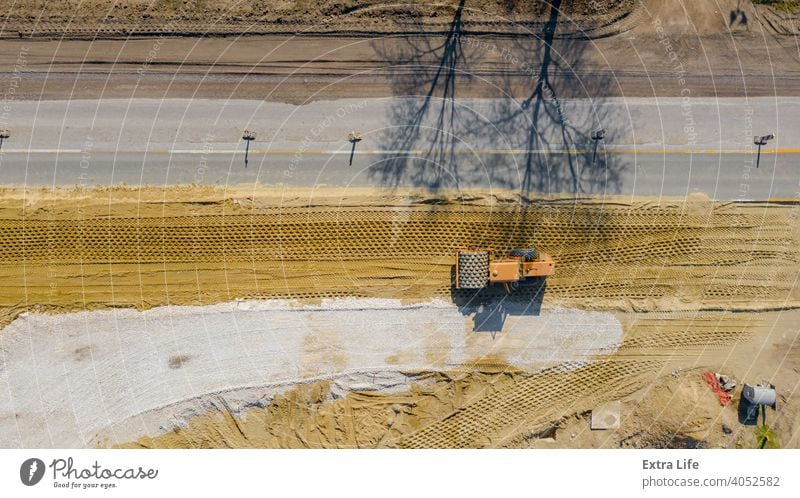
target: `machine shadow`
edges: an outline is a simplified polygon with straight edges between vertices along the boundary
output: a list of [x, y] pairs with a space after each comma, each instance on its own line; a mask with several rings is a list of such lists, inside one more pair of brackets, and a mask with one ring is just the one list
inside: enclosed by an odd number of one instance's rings
[[471, 318], [473, 326], [473, 332], [487, 332], [493, 335], [503, 331], [506, 320], [509, 316], [539, 316], [541, 312], [542, 301], [546, 290], [546, 278], [531, 278], [521, 281], [518, 288], [510, 294], [500, 285], [489, 286], [479, 289], [456, 289], [455, 264], [451, 268], [451, 278], [450, 293], [452, 302], [456, 304], [460, 313]]
[[748, 426], [757, 426], [762, 407], [759, 405], [750, 403], [742, 395], [739, 400], [737, 414], [738, 412], [738, 420], [740, 424]]

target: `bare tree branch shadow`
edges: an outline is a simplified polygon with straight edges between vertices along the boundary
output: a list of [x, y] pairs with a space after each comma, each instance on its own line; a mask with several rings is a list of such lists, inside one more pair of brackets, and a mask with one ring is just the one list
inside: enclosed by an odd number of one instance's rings
[[[390, 124], [380, 137], [380, 147], [386, 154], [367, 172], [375, 183], [391, 187], [415, 187], [434, 191], [442, 189], [494, 188], [518, 191], [515, 220], [503, 223], [502, 235], [494, 231], [489, 244], [477, 233], [468, 245], [476, 247], [492, 246], [499, 256], [514, 247], [536, 247], [540, 241], [530, 239], [541, 221], [541, 194], [615, 194], [621, 191], [623, 174], [628, 166], [619, 154], [608, 154], [603, 143], [592, 143], [591, 131], [605, 127], [609, 141], [615, 138], [615, 126], [627, 121], [616, 109], [593, 99], [615, 81], [610, 72], [584, 77], [582, 65], [592, 44], [586, 40], [559, 37], [559, 29], [571, 20], [562, 18], [562, 0], [553, 0], [545, 12], [546, 18], [539, 33], [502, 38], [481, 38], [465, 33], [461, 19], [465, 6], [461, 0], [455, 10], [447, 35], [413, 36], [375, 41], [375, 50], [389, 62], [395, 97], [389, 112]], [[538, 314], [546, 288], [544, 281], [523, 286], [519, 294], [509, 298], [495, 289], [451, 291], [451, 298], [465, 314], [475, 314], [475, 331], [498, 332], [509, 313]], [[589, 225], [601, 231], [606, 220], [601, 212]], [[582, 100], [563, 100], [562, 94]], [[569, 200], [562, 209], [570, 210]], [[521, 307], [512, 304], [519, 298]]]
[[[437, 36], [406, 38], [395, 53], [380, 45], [377, 50], [390, 61], [396, 72], [394, 79], [394, 93], [401, 96], [422, 95], [422, 98], [401, 99], [392, 106], [390, 120], [392, 126], [384, 136], [383, 150], [391, 150], [390, 154], [385, 157], [380, 170], [372, 170], [372, 174], [378, 176], [382, 183], [397, 186], [407, 174], [415, 185], [426, 185], [434, 190], [443, 186], [449, 177], [458, 184], [458, 171], [450, 167], [456, 148], [457, 139], [456, 125], [458, 110], [456, 106], [456, 78], [468, 65], [463, 52], [461, 35], [462, 27], [461, 21], [465, 0], [459, 0], [447, 35], [441, 43], [437, 43]], [[419, 149], [423, 152], [417, 156], [412, 153]]]
[[[518, 169], [520, 173], [519, 187], [521, 194], [538, 193], [569, 193], [574, 195], [597, 193], [620, 193], [622, 181], [622, 175], [627, 168], [618, 155], [611, 155], [591, 142], [591, 131], [606, 127], [612, 130], [610, 137], [613, 137], [614, 124], [621, 121], [618, 112], [598, 104], [593, 98], [596, 91], [613, 83], [613, 74], [592, 74], [591, 78], [580, 77], [585, 50], [590, 46], [585, 40], [556, 38], [561, 21], [561, 0], [553, 0], [541, 39], [522, 38], [513, 41], [514, 53], [519, 54], [518, 64], [530, 74], [529, 85], [534, 87], [523, 100], [500, 99], [492, 112], [498, 131], [507, 136], [525, 130], [524, 157]], [[582, 109], [560, 98], [561, 90], [567, 87], [575, 94], [575, 86], [579, 87], [579, 94], [587, 99]], [[512, 80], [507, 77], [504, 87], [509, 95], [514, 92]]]
[[[610, 129], [609, 138], [614, 136], [615, 111], [592, 100], [598, 90], [615, 83], [611, 72], [581, 78], [580, 71], [586, 50], [593, 46], [586, 40], [558, 37], [559, 27], [571, 20], [564, 20], [561, 8], [563, 0], [552, 0], [541, 33], [507, 38], [498, 41], [465, 34], [462, 22], [465, 1], [461, 0], [456, 8], [447, 35], [413, 36], [376, 42], [375, 49], [389, 62], [395, 98], [390, 110], [390, 125], [381, 136], [381, 147], [387, 154], [369, 172], [371, 178], [381, 185], [420, 187], [430, 189], [490, 186], [518, 190], [523, 196], [534, 193], [611, 194], [621, 191], [621, 178], [627, 166], [619, 155], [607, 154], [603, 145], [590, 142], [591, 130], [603, 127]], [[460, 96], [470, 86], [482, 85], [493, 95], [491, 100], [464, 99]], [[580, 103], [562, 101], [560, 94], [564, 91], [586, 98]]]

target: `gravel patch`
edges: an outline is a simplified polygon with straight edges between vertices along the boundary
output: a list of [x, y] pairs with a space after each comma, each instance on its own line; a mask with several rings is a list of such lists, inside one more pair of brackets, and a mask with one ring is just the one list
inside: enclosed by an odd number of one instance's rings
[[446, 369], [481, 360], [502, 361], [523, 369], [533, 370], [614, 351], [622, 341], [622, 326], [612, 314], [568, 309], [544, 309], [534, 317], [524, 305], [508, 305], [502, 327], [494, 332], [474, 332], [474, 310], [458, 308], [442, 300], [407, 306], [393, 300], [352, 298], [327, 301], [317, 306], [303, 306], [287, 301], [240, 301], [201, 307], [162, 307], [142, 312], [126, 309], [53, 315], [27, 314], [0, 331], [0, 447], [83, 447], [95, 444], [104, 429], [124, 427], [139, 435], [165, 429], [208, 407], [202, 399], [231, 404], [234, 412], [255, 403], [267, 404], [274, 394], [296, 383], [333, 378], [332, 396], [341, 396], [354, 389], [404, 390], [408, 383], [396, 372]]

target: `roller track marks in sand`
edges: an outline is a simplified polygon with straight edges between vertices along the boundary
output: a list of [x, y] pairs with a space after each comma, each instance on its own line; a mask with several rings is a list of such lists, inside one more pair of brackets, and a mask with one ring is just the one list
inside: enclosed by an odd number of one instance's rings
[[405, 448], [482, 447], [513, 446], [522, 439], [546, 429], [566, 416], [588, 410], [607, 401], [620, 398], [646, 386], [666, 371], [708, 361], [723, 361], [732, 348], [766, 332], [767, 324], [759, 315], [730, 313], [652, 313], [645, 315], [627, 315], [628, 336], [618, 352], [590, 363], [565, 364], [528, 376], [523, 375], [496, 392], [487, 395], [412, 433], [393, 440], [388, 444]]
[[395, 198], [381, 198], [366, 207], [342, 206], [339, 197], [321, 206], [242, 207], [229, 200], [206, 203], [200, 194], [190, 202], [156, 204], [114, 203], [86, 207], [65, 197], [38, 209], [22, 210], [9, 200], [0, 212], [0, 274], [6, 286], [0, 302], [7, 317], [36, 305], [61, 310], [127, 306], [143, 308], [167, 304], [207, 304], [239, 298], [287, 298], [310, 299], [345, 296], [412, 298], [453, 297], [451, 274], [454, 249], [461, 247], [491, 247], [501, 256], [515, 247], [535, 246], [552, 255], [557, 263], [556, 275], [548, 279], [545, 297], [562, 306], [649, 310], [753, 310], [795, 307], [800, 301], [794, 282], [800, 256], [794, 206], [718, 203], [690, 200], [656, 205], [646, 202], [607, 204], [591, 201], [534, 201], [521, 206], [487, 205], [462, 197], [400, 202]]
[[657, 361], [602, 361], [586, 364], [567, 364], [537, 373], [513, 383], [496, 392], [462, 408], [416, 432], [403, 436], [387, 445], [405, 448], [467, 448], [499, 446], [521, 433], [528, 433], [543, 429], [554, 421], [577, 411], [585, 410], [596, 404], [631, 393], [645, 384], [644, 374], [656, 375], [662, 364]]

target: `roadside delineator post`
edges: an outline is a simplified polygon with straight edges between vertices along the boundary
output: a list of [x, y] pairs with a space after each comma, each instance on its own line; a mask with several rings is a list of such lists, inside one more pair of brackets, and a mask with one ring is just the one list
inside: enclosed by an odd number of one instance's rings
[[256, 136], [255, 132], [248, 130], [244, 130], [242, 138], [246, 143], [246, 147], [244, 163], [245, 163], [245, 168], [247, 168], [248, 164], [249, 149], [249, 145], [251, 141], [255, 140]]
[[606, 131], [605, 129], [599, 129], [601, 130], [596, 130], [591, 133], [591, 138], [594, 143], [593, 149], [592, 166], [594, 166], [599, 142], [604, 139]]
[[362, 140], [361, 134], [354, 131], [351, 131], [348, 135], [348, 141], [352, 143], [351, 150], [349, 161], [349, 166], [351, 166], [353, 161], [356, 144]]
[[764, 136], [754, 136], [754, 145], [758, 146], [757, 160], [756, 167], [758, 168], [760, 163], [761, 147], [767, 145], [768, 141], [774, 139], [774, 134], [769, 134]]
[[10, 133], [8, 130], [4, 129], [0, 131], [0, 150], [2, 150], [2, 148], [3, 144], [6, 139], [10, 138]]

